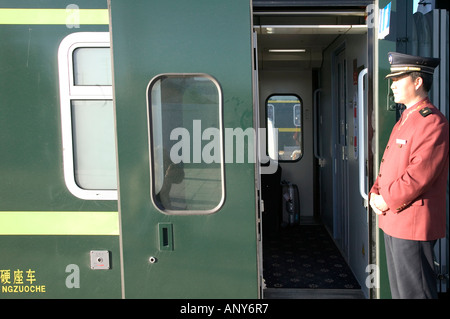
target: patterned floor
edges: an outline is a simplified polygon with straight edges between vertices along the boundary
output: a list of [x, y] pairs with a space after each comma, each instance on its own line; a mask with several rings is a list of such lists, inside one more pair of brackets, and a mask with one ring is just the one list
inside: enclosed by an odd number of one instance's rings
[[324, 227], [319, 225], [305, 225], [286, 228], [280, 230], [279, 234], [265, 240], [263, 253], [264, 263], [264, 275], [265, 283], [268, 288], [306, 288], [329, 289], [358, 289], [360, 287], [353, 275], [347, 264]]

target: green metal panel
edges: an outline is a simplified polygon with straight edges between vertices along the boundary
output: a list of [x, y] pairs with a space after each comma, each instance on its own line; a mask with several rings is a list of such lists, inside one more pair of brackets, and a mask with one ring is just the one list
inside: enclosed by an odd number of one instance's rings
[[[5, 24], [0, 23], [0, 74], [0, 107], [1, 111], [0, 122], [0, 147], [1, 151], [0, 166], [0, 211], [117, 211], [117, 201], [86, 201], [73, 196], [64, 184], [62, 161], [62, 151], [58, 67], [58, 47], [64, 37], [74, 32], [93, 31], [108, 31], [108, 25], [81, 25], [77, 28], [69, 28], [64, 24], [59, 25]], [[57, 8], [66, 6], [48, 1], [48, 5], [52, 4]], [[16, 1], [9, 1], [10, 5], [20, 6]], [[87, 3], [94, 5], [91, 0]]]
[[[0, 299], [19, 298], [41, 299], [48, 298], [120, 298], [120, 285], [119, 236], [0, 236], [0, 271], [1, 275], [0, 288]], [[101, 270], [94, 270], [90, 268], [90, 250], [108, 250], [110, 254], [110, 261], [111, 269]]]
[[[389, 139], [390, 133], [395, 123], [395, 111], [388, 110], [388, 104], [387, 100], [390, 89], [388, 87], [388, 81], [384, 78], [389, 72], [389, 64], [387, 61], [387, 52], [395, 51], [395, 43], [385, 40], [379, 40], [379, 102], [377, 110], [378, 116], [377, 126], [375, 129], [377, 133], [378, 145], [379, 152], [375, 155], [378, 157], [378, 163], [380, 163], [386, 145]], [[379, 233], [379, 241], [378, 245], [379, 255], [380, 279], [380, 298], [391, 298], [390, 292], [386, 261], [384, 241], [384, 233], [380, 228]], [[375, 172], [378, 172], [379, 167], [377, 167]]]
[[[397, 11], [397, 0], [379, 0], [379, 8], [385, 8], [390, 2], [392, 11], [391, 16], [391, 20], [390, 33], [385, 38], [378, 41], [378, 105], [375, 109], [377, 121], [376, 122], [375, 132], [378, 143], [377, 147], [378, 151], [375, 155], [378, 159], [376, 163], [380, 163], [384, 150], [389, 138], [392, 128], [396, 121], [396, 115], [395, 111], [390, 110], [389, 101], [389, 97], [390, 90], [388, 82], [385, 77], [390, 71], [390, 65], [388, 61], [388, 52], [392, 51], [396, 51], [396, 36], [395, 15]], [[379, 233], [379, 242], [377, 246], [379, 253], [379, 258], [378, 263], [380, 271], [380, 298], [391, 298], [386, 261], [384, 241], [384, 233], [380, 228]], [[374, 171], [378, 173], [379, 166]]]
[[[0, 299], [7, 298], [121, 298], [117, 201], [82, 200], [71, 194], [64, 183], [62, 156], [60, 106], [58, 72], [58, 47], [63, 38], [72, 33], [88, 31], [103, 32], [108, 31], [108, 19], [107, 4], [105, 0], [85, 0], [77, 1], [80, 17], [79, 26], [67, 25], [71, 11], [65, 10], [72, 2], [55, 0], [37, 1], [33, 0], [15, 1], [0, 0], [0, 211]], [[90, 270], [90, 250], [108, 250], [111, 257], [111, 270]], [[69, 286], [65, 282], [69, 276]], [[75, 264], [78, 270], [75, 275]]]
[[[119, 202], [123, 247], [124, 296], [128, 298], [138, 297], [173, 298], [252, 298], [258, 297], [254, 170], [254, 163], [225, 163], [225, 187], [226, 199], [218, 211], [211, 214], [190, 215], [164, 214], [153, 205], [150, 194], [151, 190], [147, 104], [147, 86], [152, 78], [160, 74], [171, 73], [201, 73], [210, 75], [218, 81], [223, 94], [223, 125], [227, 128], [240, 128], [244, 130], [253, 126], [252, 86], [251, 13], [250, 2], [241, 0], [227, 1], [198, 0], [194, 1], [137, 1], [111, 0], [110, 12], [114, 68], [114, 94], [116, 114], [119, 173]], [[160, 232], [165, 226], [168, 243], [160, 245]]]

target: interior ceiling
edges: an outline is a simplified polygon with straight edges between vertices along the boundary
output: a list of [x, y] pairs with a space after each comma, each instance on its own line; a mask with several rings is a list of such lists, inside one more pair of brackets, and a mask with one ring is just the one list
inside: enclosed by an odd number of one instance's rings
[[[299, 12], [295, 13], [289, 12], [284, 13], [276, 12], [259, 12], [255, 14], [255, 23], [254, 27], [258, 37], [258, 58], [259, 68], [263, 70], [276, 69], [300, 69], [319, 68], [322, 63], [322, 52], [339, 37], [346, 34], [359, 34], [368, 32], [365, 22], [365, 11], [358, 10], [346, 11], [308, 12]], [[305, 49], [305, 52], [289, 53], [277, 53], [269, 52], [269, 49]]]

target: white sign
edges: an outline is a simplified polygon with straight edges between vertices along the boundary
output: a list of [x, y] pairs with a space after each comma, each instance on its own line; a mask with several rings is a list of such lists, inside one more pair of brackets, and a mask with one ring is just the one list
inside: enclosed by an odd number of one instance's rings
[[384, 39], [388, 34], [389, 36], [390, 28], [391, 7], [391, 1], [385, 8], [381, 9], [380, 8], [379, 17], [379, 24], [378, 39]]

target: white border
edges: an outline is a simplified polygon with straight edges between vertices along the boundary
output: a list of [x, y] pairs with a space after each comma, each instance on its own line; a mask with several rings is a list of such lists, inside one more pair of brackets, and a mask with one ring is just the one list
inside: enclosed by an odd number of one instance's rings
[[110, 39], [109, 32], [78, 32], [66, 36], [61, 42], [58, 51], [58, 63], [59, 77], [60, 99], [61, 123], [63, 157], [64, 177], [65, 183], [70, 192], [78, 198], [89, 200], [117, 200], [118, 196], [117, 190], [89, 190], [81, 188], [75, 182], [73, 152], [73, 142], [71, 108], [71, 99], [109, 100], [113, 100], [112, 86], [75, 86], [73, 72], [73, 51], [78, 48], [83, 47], [110, 47]]

